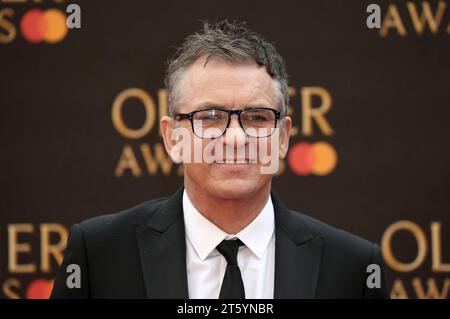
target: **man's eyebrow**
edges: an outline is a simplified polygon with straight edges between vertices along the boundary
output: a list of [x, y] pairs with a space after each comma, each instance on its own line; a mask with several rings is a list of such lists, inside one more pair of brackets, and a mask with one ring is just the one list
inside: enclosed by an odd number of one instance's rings
[[254, 104], [250, 104], [242, 107], [243, 108], [273, 108], [278, 109], [278, 105], [274, 104], [276, 105], [259, 104], [258, 103]]
[[198, 105], [194, 108], [194, 112], [195, 110], [210, 109], [228, 109], [224, 106], [216, 103], [209, 102], [205, 102]]
[[[205, 102], [198, 105], [194, 108], [194, 112], [195, 110], [210, 109], [224, 109], [224, 110], [228, 109], [228, 108], [222, 105], [215, 103], [209, 102]], [[274, 108], [278, 109], [278, 105], [269, 105], [257, 103], [253, 104], [250, 104], [242, 106], [235, 109], [239, 109], [258, 108]]]

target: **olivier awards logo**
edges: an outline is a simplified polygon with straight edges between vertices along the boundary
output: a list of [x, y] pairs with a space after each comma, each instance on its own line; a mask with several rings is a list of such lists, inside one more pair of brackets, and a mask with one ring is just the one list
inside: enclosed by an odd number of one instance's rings
[[[399, 220], [389, 225], [386, 229], [382, 236], [381, 243], [381, 248], [386, 265], [395, 272], [397, 278], [393, 278], [392, 288], [389, 296], [394, 299], [405, 299], [409, 298], [430, 299], [445, 299], [449, 297], [450, 281], [448, 275], [450, 272], [450, 262], [445, 262], [445, 258], [449, 258], [448, 251], [448, 246], [443, 241], [443, 229], [442, 221], [431, 221], [428, 225], [409, 220]], [[400, 247], [405, 247], [412, 248], [410, 254], [405, 254]], [[427, 278], [423, 278], [418, 272], [428, 272], [431, 274]]]
[[68, 235], [68, 230], [64, 225], [57, 223], [42, 223], [38, 224], [30, 223], [9, 223], [0, 227], [0, 248], [2, 256], [7, 256], [6, 260], [2, 259], [0, 265], [0, 298], [17, 299], [25, 298], [28, 299], [45, 299], [49, 297], [53, 286], [53, 280], [57, 267], [61, 264], [66, 246]]

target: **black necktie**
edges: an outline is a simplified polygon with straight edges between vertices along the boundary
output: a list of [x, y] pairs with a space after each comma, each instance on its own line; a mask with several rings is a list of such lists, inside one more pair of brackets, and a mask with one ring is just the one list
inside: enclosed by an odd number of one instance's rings
[[220, 292], [219, 299], [245, 299], [245, 292], [240, 270], [237, 261], [237, 255], [239, 248], [243, 243], [238, 239], [236, 240], [223, 240], [216, 248], [225, 258], [227, 262], [227, 265]]

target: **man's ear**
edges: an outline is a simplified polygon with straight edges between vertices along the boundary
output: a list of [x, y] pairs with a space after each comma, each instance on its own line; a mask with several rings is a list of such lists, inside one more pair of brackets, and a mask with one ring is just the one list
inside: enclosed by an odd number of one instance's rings
[[177, 159], [173, 158], [174, 148], [177, 143], [177, 141], [176, 140], [172, 138], [172, 131], [174, 127], [174, 119], [168, 116], [163, 116], [160, 120], [160, 127], [162, 136], [164, 143], [165, 148], [168, 154], [172, 157], [172, 161], [177, 162]]
[[280, 150], [279, 155], [280, 153], [280, 159], [284, 159], [287, 154], [288, 148], [289, 146], [290, 130], [292, 126], [292, 120], [288, 115], [281, 120], [285, 123], [281, 123], [280, 142]]

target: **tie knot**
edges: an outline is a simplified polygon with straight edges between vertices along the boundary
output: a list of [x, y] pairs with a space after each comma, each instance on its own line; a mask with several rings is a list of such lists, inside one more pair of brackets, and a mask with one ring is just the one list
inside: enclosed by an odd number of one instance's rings
[[240, 246], [245, 245], [238, 239], [234, 240], [223, 240], [216, 248], [225, 258], [229, 266], [230, 265], [237, 265], [237, 256], [238, 250]]

